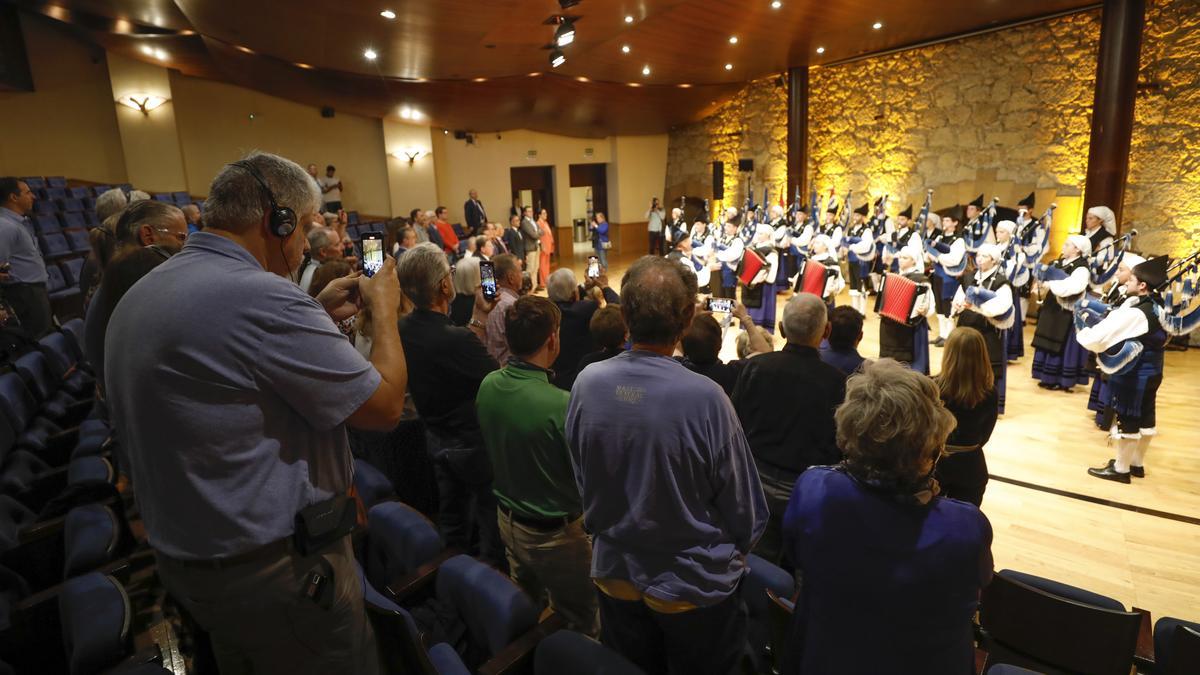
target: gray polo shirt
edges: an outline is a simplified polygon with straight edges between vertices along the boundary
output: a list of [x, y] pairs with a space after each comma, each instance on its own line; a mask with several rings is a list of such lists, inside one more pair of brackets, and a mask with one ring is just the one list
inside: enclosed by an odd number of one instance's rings
[[339, 331], [322, 306], [287, 279], [268, 272], [241, 246], [217, 234], [202, 231], [190, 236], [183, 250], [135, 285], [120, 302], [109, 323], [105, 349], [105, 379], [114, 422], [130, 459], [130, 473], [152, 547], [178, 559], [201, 559], [239, 554], [292, 534], [295, 514], [306, 506], [347, 490], [351, 483], [351, 462], [344, 421], [374, 393], [382, 378]]
[[11, 283], [42, 284], [47, 282], [48, 276], [43, 258], [35, 238], [27, 226], [23, 217], [5, 207], [0, 207], [0, 262], [10, 262]]

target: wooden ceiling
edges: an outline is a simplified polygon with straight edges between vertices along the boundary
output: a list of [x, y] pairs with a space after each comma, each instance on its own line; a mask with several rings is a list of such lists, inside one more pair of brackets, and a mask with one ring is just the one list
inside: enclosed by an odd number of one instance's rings
[[[557, 0], [145, 0], [17, 0], [17, 4], [68, 24], [106, 49], [180, 70], [186, 74], [225, 81], [293, 100], [376, 117], [400, 117], [402, 110], [417, 111], [421, 121], [440, 128], [485, 131], [522, 128], [579, 136], [658, 133], [699, 118], [749, 80], [781, 73], [794, 66], [818, 65], [1094, 5], [1096, 0], [786, 0], [775, 10], [770, 0], [585, 0], [564, 11]], [[554, 70], [548, 63], [554, 27], [545, 20], [559, 14], [578, 17], [576, 41], [563, 49], [568, 62]], [[373, 62], [363, 56], [369, 47], [379, 55]], [[393, 21], [380, 16], [382, 9], [395, 12]]]

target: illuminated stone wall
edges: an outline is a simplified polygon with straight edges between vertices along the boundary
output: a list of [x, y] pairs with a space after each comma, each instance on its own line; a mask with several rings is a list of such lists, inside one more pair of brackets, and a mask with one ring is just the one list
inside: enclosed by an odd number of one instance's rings
[[[723, 161], [725, 165], [724, 187], [726, 204], [741, 206], [747, 181], [756, 191], [755, 201], [760, 200], [764, 182], [771, 187], [771, 200], [775, 201], [786, 180], [787, 124], [787, 85], [783, 78], [773, 76], [749, 83], [739, 94], [719, 104], [715, 110], [702, 121], [672, 130], [669, 137], [666, 197], [669, 203], [677, 203], [680, 196], [708, 198], [712, 193], [712, 161]], [[740, 175], [737, 169], [738, 159], [754, 159], [754, 171], [751, 177]]]
[[1156, 0], [1148, 4], [1142, 51], [1141, 80], [1151, 87], [1138, 96], [1123, 217], [1126, 224], [1139, 229], [1138, 247], [1145, 251], [1178, 255], [1190, 253], [1200, 246], [1200, 3], [1177, 0]]

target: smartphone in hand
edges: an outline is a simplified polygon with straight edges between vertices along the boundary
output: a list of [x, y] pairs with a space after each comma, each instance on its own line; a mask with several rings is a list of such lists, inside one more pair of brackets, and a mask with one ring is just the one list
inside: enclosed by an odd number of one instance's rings
[[383, 265], [384, 259], [383, 244], [384, 236], [382, 232], [371, 231], [363, 233], [360, 242], [363, 273], [368, 277], [373, 277]]
[[731, 313], [734, 306], [734, 302], [732, 299], [724, 298], [708, 298], [706, 302], [706, 308], [709, 312], [720, 313]]
[[587, 278], [598, 278], [600, 275], [600, 268], [598, 256], [593, 255], [588, 257], [588, 262], [586, 274]]
[[494, 302], [498, 296], [498, 290], [495, 277], [494, 263], [492, 261], [480, 260], [481, 291], [484, 299], [490, 302]]

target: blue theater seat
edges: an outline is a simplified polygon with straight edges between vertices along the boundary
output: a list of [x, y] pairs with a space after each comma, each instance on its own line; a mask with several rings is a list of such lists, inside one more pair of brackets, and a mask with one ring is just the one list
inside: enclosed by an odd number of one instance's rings
[[68, 284], [77, 287], [80, 281], [80, 276], [84, 262], [84, 258], [72, 258], [63, 262], [61, 266], [63, 270], [65, 278]]
[[74, 228], [82, 232], [86, 227], [86, 221], [84, 217], [84, 212], [67, 212], [62, 215], [61, 219], [65, 230], [66, 229]]
[[79, 289], [68, 284], [60, 268], [56, 265], [47, 265], [47, 272], [48, 276], [47, 289], [51, 300], [61, 300], [71, 298], [80, 295]]
[[45, 195], [44, 199], [58, 201], [66, 198], [67, 196], [65, 188], [61, 187], [50, 186], [45, 189], [43, 193]]
[[67, 580], [63, 585], [58, 599], [63, 640], [71, 675], [96, 674], [118, 664], [130, 651], [130, 628], [132, 612], [129, 598], [120, 582], [110, 576], [95, 572]]
[[168, 202], [166, 203], [173, 203], [173, 196], [169, 193], [156, 193], [151, 196], [154, 201]]
[[366, 556], [367, 577], [376, 587], [383, 588], [393, 581], [411, 573], [422, 565], [431, 561], [443, 551], [444, 545], [436, 529], [425, 516], [399, 501], [388, 501], [371, 508], [368, 513]]
[[534, 675], [556, 675], [567, 673], [574, 675], [645, 675], [642, 670], [615, 651], [580, 633], [568, 630], [559, 630], [542, 640], [535, 651]]
[[67, 197], [59, 200], [59, 210], [63, 212], [81, 212], [85, 209], [81, 199]]
[[65, 517], [63, 534], [65, 552], [63, 578], [68, 579], [95, 569], [113, 560], [116, 555], [121, 541], [122, 527], [116, 513], [108, 506], [101, 504], [88, 504], [72, 508]]
[[1162, 617], [1154, 625], [1155, 666], [1154, 673], [1161, 675], [1180, 675], [1200, 673], [1200, 622], [1192, 622], [1170, 617]]
[[173, 202], [178, 206], [183, 206], [192, 202], [191, 197], [188, 192], [173, 192], [172, 195]]
[[86, 253], [90, 251], [91, 247], [89, 236], [86, 229], [73, 229], [64, 231], [64, 235], [67, 237], [69, 245], [73, 253]]
[[506, 576], [493, 568], [466, 555], [459, 555], [446, 560], [439, 568], [436, 581], [436, 595], [439, 600], [452, 606], [466, 625], [472, 642], [485, 650], [490, 658], [537, 625], [539, 612], [528, 597]]
[[22, 177], [20, 180], [26, 183], [31, 190], [40, 190], [46, 188], [46, 181], [41, 177]]
[[395, 498], [395, 490], [390, 480], [385, 475], [372, 465], [361, 459], [355, 458], [354, 463], [354, 486], [367, 511], [383, 501]]
[[44, 198], [40, 198], [35, 202], [34, 209], [34, 214], [56, 214], [58, 211], [58, 206], [52, 201]]
[[70, 197], [81, 199], [86, 198], [91, 196], [91, 188], [84, 186], [68, 188], [67, 192]]
[[112, 188], [108, 185], [96, 185], [91, 187], [91, 195], [94, 197], [98, 197], [105, 192]]
[[67, 181], [65, 177], [59, 176], [52, 176], [46, 178], [47, 187], [65, 189], [67, 186]]
[[48, 233], [42, 235], [41, 245], [43, 256], [48, 258], [61, 257], [71, 255], [71, 249], [64, 235], [60, 233]]
[[61, 223], [57, 213], [36, 213], [31, 219], [33, 222], [37, 231], [43, 234], [53, 233], [61, 231]]

